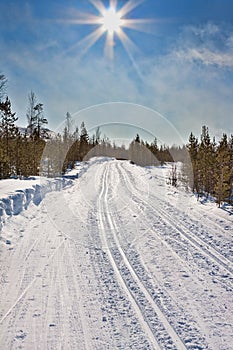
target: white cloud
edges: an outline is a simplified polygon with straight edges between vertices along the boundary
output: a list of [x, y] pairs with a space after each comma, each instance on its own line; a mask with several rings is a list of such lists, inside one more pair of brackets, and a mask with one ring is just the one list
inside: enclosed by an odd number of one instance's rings
[[200, 26], [189, 26], [188, 29], [192, 31], [195, 35], [200, 37], [202, 38], [206, 38], [207, 36], [211, 36], [215, 35], [220, 32], [220, 28], [216, 24], [209, 22], [207, 24]]
[[224, 67], [229, 68], [233, 67], [233, 52], [215, 52], [205, 48], [201, 49], [194, 48], [190, 48], [185, 51], [178, 51], [176, 54], [178, 58], [190, 61], [196, 61], [196, 60], [201, 62], [205, 65], [217, 65], [220, 67]]
[[176, 50], [173, 54], [180, 60], [197, 61], [205, 65], [216, 65], [222, 68], [233, 68], [233, 28], [224, 28], [224, 26], [217, 25], [212, 23], [206, 23], [208, 24], [197, 27], [188, 27], [184, 30], [182, 34], [183, 38], [178, 43]]
[[233, 33], [227, 38], [226, 43], [226, 44], [229, 48], [229, 49], [233, 50]]

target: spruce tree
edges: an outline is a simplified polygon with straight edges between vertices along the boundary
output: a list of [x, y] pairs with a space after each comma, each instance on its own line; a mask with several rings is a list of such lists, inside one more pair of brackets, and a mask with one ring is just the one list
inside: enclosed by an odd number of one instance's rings
[[[199, 181], [199, 177], [200, 173], [199, 171], [198, 154], [199, 148], [198, 139], [194, 136], [192, 132], [191, 133], [189, 139], [189, 143], [187, 146], [191, 160], [191, 163], [186, 165], [186, 171], [190, 174], [186, 174], [190, 180], [190, 185], [192, 186], [192, 190], [193, 192], [197, 192], [198, 196], [200, 194]], [[190, 166], [192, 163], [192, 168], [191, 170]]]
[[89, 135], [88, 135], [86, 127], [84, 122], [81, 123], [80, 132], [80, 144], [79, 148], [80, 152], [80, 160], [82, 160], [88, 152], [90, 148], [89, 145]]
[[35, 118], [34, 129], [33, 134], [37, 140], [43, 139], [48, 137], [46, 130], [44, 128], [45, 125], [49, 123], [48, 122], [46, 118], [44, 117], [43, 112], [43, 105], [42, 103], [38, 103], [34, 108], [35, 112]]
[[229, 203], [232, 204], [233, 204], [233, 134], [231, 134], [228, 144], [229, 148], [230, 159], [229, 164], [230, 180], [229, 197]]
[[222, 201], [229, 201], [230, 187], [230, 153], [228, 145], [227, 135], [223, 133], [223, 136], [221, 140], [217, 149], [216, 158], [215, 186], [214, 190], [216, 198], [216, 200], [220, 207]]
[[215, 147], [214, 143], [212, 143], [210, 138], [209, 133], [208, 127], [204, 126], [202, 127], [201, 142], [199, 148], [198, 154], [199, 174], [200, 191], [207, 196], [213, 192], [214, 184], [214, 180], [215, 152]]
[[5, 101], [0, 103], [0, 135], [2, 147], [1, 172], [1, 178], [6, 178], [15, 173], [15, 161], [16, 157], [15, 154], [17, 151], [15, 142], [13, 142], [16, 137], [19, 137], [19, 131], [15, 123], [19, 119], [15, 115], [11, 110], [11, 103], [9, 98], [7, 97]]

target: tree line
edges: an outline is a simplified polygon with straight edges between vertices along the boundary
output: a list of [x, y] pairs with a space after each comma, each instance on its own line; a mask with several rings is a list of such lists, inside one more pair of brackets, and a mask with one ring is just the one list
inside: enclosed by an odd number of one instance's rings
[[[78, 127], [73, 124], [72, 117], [68, 111], [66, 115], [64, 130], [60, 133], [52, 133], [46, 127], [48, 122], [44, 115], [43, 103], [39, 102], [33, 90], [28, 94], [28, 105], [26, 113], [27, 119], [27, 126], [22, 132], [17, 125], [18, 119], [11, 107], [11, 102], [6, 93], [6, 87], [7, 81], [4, 75], [0, 74], [0, 180], [14, 176], [21, 177], [35, 176], [41, 174], [49, 177], [58, 176], [73, 168], [76, 162], [86, 160], [94, 156], [106, 156], [121, 159], [128, 159], [141, 166], [163, 164], [167, 162], [175, 162], [179, 161], [183, 163], [182, 180], [198, 196], [214, 196], [218, 204], [224, 201], [232, 204], [233, 180], [233, 135], [228, 137], [225, 133], [218, 143], [210, 137], [208, 127], [203, 125], [200, 140], [191, 133], [188, 144], [183, 146], [173, 146], [159, 145], [156, 138], [150, 143], [141, 139], [138, 133], [127, 148], [123, 145], [119, 146], [109, 140], [104, 134], [102, 138], [100, 128], [96, 129], [95, 134], [89, 135], [84, 122]], [[171, 183], [177, 185], [177, 179], [176, 168], [173, 168], [175, 176], [171, 176]]]
[[60, 174], [64, 174], [68, 169], [72, 169], [77, 161], [81, 161], [100, 156], [113, 157], [117, 159], [127, 159], [136, 164], [144, 166], [164, 164], [166, 162], [173, 162], [174, 153], [176, 161], [181, 161], [185, 159], [186, 147], [179, 147], [175, 146], [169, 147], [165, 145], [158, 146], [156, 138], [150, 143], [143, 141], [138, 134], [135, 137], [130, 143], [128, 147], [111, 142], [107, 136], [101, 136], [101, 131], [98, 127], [93, 135], [89, 135], [84, 122], [81, 123], [80, 129], [76, 126], [72, 132], [72, 119], [69, 113], [67, 113], [64, 130], [62, 134], [58, 133], [46, 141], [46, 146], [41, 164], [42, 173], [46, 176], [56, 176]]
[[46, 143], [46, 138], [48, 137], [47, 132], [44, 126], [48, 123], [43, 114], [43, 104], [37, 101], [36, 96], [32, 91], [29, 95], [29, 104], [27, 112], [28, 125], [23, 132], [22, 132], [17, 125], [18, 118], [14, 112], [12, 112], [11, 102], [8, 96], [4, 97], [4, 93], [6, 82], [4, 75], [0, 75], [0, 180], [14, 176], [23, 176], [38, 175], [39, 171], [39, 164], [42, 153]]
[[203, 125], [200, 140], [191, 133], [189, 138], [189, 142], [187, 146], [190, 156], [192, 164], [192, 169], [185, 169], [186, 177], [193, 192], [197, 194], [198, 197], [203, 196], [212, 196], [216, 198], [216, 201], [219, 205], [223, 202], [233, 203], [233, 135], [227, 136], [227, 134], [223, 133], [221, 140], [217, 143], [214, 137], [211, 141], [208, 128], [209, 127]]
[[[98, 127], [95, 134], [90, 136], [88, 133], [84, 122], [82, 122], [79, 128], [73, 124], [72, 118], [69, 112], [67, 112], [64, 129], [62, 133], [51, 133], [46, 127], [48, 122], [44, 115], [44, 106], [38, 99], [35, 93], [31, 91], [28, 96], [28, 105], [26, 113], [27, 121], [27, 126], [22, 132], [17, 125], [19, 119], [12, 110], [10, 98], [6, 95], [6, 85], [7, 81], [4, 75], [0, 75], [0, 180], [14, 176], [25, 177], [42, 174], [46, 176], [57, 176], [65, 173], [67, 169], [73, 168], [76, 161], [81, 161], [92, 156], [105, 156], [114, 157], [122, 159], [130, 159], [134, 162], [140, 165], [155, 165], [173, 160], [171, 156], [171, 150], [165, 145], [158, 146], [156, 138], [152, 143], [144, 142], [138, 135], [134, 138], [127, 149], [124, 145], [119, 146], [112, 142], [105, 135], [101, 138], [101, 132]], [[179, 147], [173, 148], [173, 152], [177, 152], [182, 160], [184, 149]]]

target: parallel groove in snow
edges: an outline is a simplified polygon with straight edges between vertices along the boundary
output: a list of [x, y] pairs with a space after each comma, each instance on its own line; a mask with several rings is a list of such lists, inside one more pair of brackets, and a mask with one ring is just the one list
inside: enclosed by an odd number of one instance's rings
[[[154, 291], [153, 287], [150, 282], [145, 279], [145, 273], [148, 274], [142, 267], [140, 261], [134, 258], [132, 249], [131, 244], [127, 248], [127, 255], [130, 262], [132, 258], [132, 266], [140, 281], [144, 284], [148, 291], [151, 297], [154, 302], [158, 302], [159, 308], [160, 306], [162, 312], [166, 314], [170, 323], [177, 334], [180, 334], [181, 339], [185, 342], [189, 343], [189, 339], [193, 340], [191, 345], [187, 344], [187, 348], [192, 348], [195, 343], [196, 348], [205, 349], [208, 347], [204, 338], [191, 316], [186, 312], [182, 311], [179, 305], [173, 300], [171, 301], [171, 296], [167, 294], [163, 287], [161, 285], [157, 285]], [[164, 305], [168, 308], [170, 312], [164, 311]], [[129, 196], [132, 198], [134, 195], [130, 190]], [[162, 297], [158, 299], [157, 294], [159, 294], [162, 293]], [[171, 316], [174, 312], [176, 316], [175, 319]], [[183, 262], [178, 254], [175, 258], [179, 258]], [[147, 222], [147, 218], [145, 216], [144, 221]], [[181, 325], [178, 321], [183, 320]], [[131, 207], [126, 208], [131, 211]], [[131, 214], [136, 214], [133, 210]], [[153, 228], [149, 230], [153, 233]], [[136, 210], [141, 211], [138, 207]], [[163, 243], [167, 244], [166, 241]], [[119, 172], [118, 165], [117, 167]]]
[[103, 217], [103, 213], [105, 210], [106, 201], [107, 193], [107, 172], [108, 168], [106, 168], [104, 175], [103, 185], [99, 198], [99, 204], [98, 202], [99, 210], [99, 223], [100, 227], [101, 237], [103, 241], [103, 245], [106, 249], [109, 259], [114, 270], [116, 274], [118, 280], [123, 289], [127, 295], [133, 306], [135, 310], [135, 311], [139, 318], [143, 328], [149, 339], [151, 343], [154, 347], [154, 349], [160, 349], [160, 347], [147, 323], [145, 321], [142, 313], [138, 305], [124, 281], [121, 275], [110, 249], [109, 250], [107, 239], [105, 234], [105, 230]]
[[[155, 313], [160, 321], [163, 325], [167, 332], [167, 335], [164, 334], [163, 339], [168, 338], [168, 334], [176, 345], [178, 349], [185, 350], [186, 347], [166, 318], [151, 296], [142, 282], [141, 282], [139, 277], [133, 267], [130, 263], [123, 250], [121, 247], [116, 235], [117, 227], [116, 223], [113, 217], [109, 212], [107, 201], [108, 187], [106, 180], [106, 176], [105, 174], [103, 191], [105, 191], [105, 198], [104, 198], [106, 218], [111, 230], [113, 234], [114, 243], [116, 244], [116, 248], [112, 249], [113, 253], [111, 253], [118, 271], [122, 274], [124, 281], [126, 277], [122, 271], [122, 268], [119, 269], [117, 265], [117, 260], [115, 256], [117, 250], [123, 260], [125, 265], [131, 276], [131, 277], [136, 283], [147, 303], [149, 302], [148, 308], [154, 309]], [[108, 242], [107, 237], [104, 237], [104, 243], [108, 248]], [[151, 330], [155, 331], [150, 323], [148, 323]], [[127, 287], [131, 295], [135, 298], [131, 290]], [[137, 304], [141, 310], [143, 304]], [[170, 342], [169, 342], [168, 348], [173, 348]]]
[[[25, 295], [29, 289], [30, 289], [37, 279], [37, 275], [24, 290], [13, 304], [8, 310], [5, 314], [0, 320], [0, 324], [3, 323], [3, 322], [5, 319], [12, 311], [15, 307]], [[47, 268], [48, 263], [52, 260], [54, 256], [61, 247], [64, 244], [65, 240], [62, 240], [62, 241], [59, 245], [54, 251], [54, 252], [49, 258], [44, 266], [41, 270], [42, 271]]]
[[[165, 210], [161, 209], [161, 207], [156, 209], [147, 201], [143, 198], [143, 200], [138, 194], [138, 198], [144, 206], [145, 203], [151, 210], [156, 211], [157, 214], [159, 211], [168, 222], [170, 226], [174, 227], [177, 231], [179, 233], [188, 241], [192, 243], [194, 246], [200, 250], [211, 259], [222, 266], [227, 271], [232, 274], [233, 272], [233, 265], [231, 261], [220, 254], [217, 250], [212, 247], [207, 246], [205, 242], [196, 236], [195, 236], [189, 229], [187, 234], [187, 228], [180, 222], [179, 221], [179, 226], [174, 223], [174, 221]], [[160, 200], [160, 198], [159, 198], [154, 195], [153, 196], [158, 200]], [[128, 181], [129, 186], [132, 188], [130, 181]], [[139, 193], [134, 187], [134, 194], [135, 192]], [[126, 172], [127, 172], [125, 168], [124, 170]]]
[[[129, 191], [129, 187], [133, 185], [132, 184], [130, 180], [125, 180], [127, 181], [127, 185], [126, 187], [129, 192], [129, 197], [130, 195], [132, 199], [134, 196], [137, 200], [137, 198], [135, 195], [136, 190], [135, 187], [132, 187]], [[207, 348], [209, 348], [204, 340], [204, 342], [201, 341], [200, 343], [201, 337], [198, 336], [198, 329], [196, 329], [196, 337], [194, 338], [199, 338], [199, 342], [198, 343], [205, 347], [201, 347], [202, 349]], [[144, 206], [146, 206], [145, 202], [147, 201], [140, 199], [140, 203], [139, 201], [134, 199], [133, 202], [134, 200], [135, 205], [137, 205], [144, 202]], [[151, 210], [152, 208], [150, 207], [150, 212], [152, 212], [152, 214], [151, 218], [153, 218], [153, 211], [156, 215], [157, 214], [155, 217], [159, 218], [158, 217], [159, 207], [156, 211], [156, 214], [155, 212], [155, 210]], [[141, 214], [142, 210], [141, 208], [136, 208], [135, 206], [136, 213], [138, 210]], [[145, 214], [144, 217], [145, 222], [147, 222], [147, 217]], [[143, 275], [140, 275], [139, 277], [143, 282]], [[166, 243], [167, 245], [166, 239], [165, 241], [161, 236], [160, 239], [164, 240], [165, 245]], [[180, 312], [176, 312], [176, 316], [178, 316]], [[154, 229], [152, 228], [149, 230], [153, 232]], [[194, 329], [193, 330], [195, 334], [195, 323], [194, 325]], [[163, 219], [163, 217], [159, 217], [162, 221]], [[148, 225], [152, 223], [148, 221]], [[157, 232], [155, 231], [154, 231], [156, 235], [157, 237]], [[136, 238], [135, 241], [136, 241], [140, 238]], [[131, 210], [130, 206], [129, 209], [130, 210]], [[188, 349], [189, 347], [187, 343]], [[175, 250], [174, 253], [176, 254]], [[180, 258], [178, 255], [177, 258], [178, 256], [180, 260]], [[135, 214], [135, 212], [132, 213]], [[171, 233], [173, 232], [171, 231], [170, 231]], [[128, 189], [127, 187], [128, 185]]]

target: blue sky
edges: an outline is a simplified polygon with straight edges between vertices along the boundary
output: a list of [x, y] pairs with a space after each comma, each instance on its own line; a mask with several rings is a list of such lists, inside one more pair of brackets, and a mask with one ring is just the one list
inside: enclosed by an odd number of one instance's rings
[[[8, 77], [8, 93], [13, 105], [13, 110], [17, 112], [20, 126], [26, 124], [27, 95], [32, 90], [37, 94], [38, 100], [44, 104], [45, 115], [48, 119], [50, 128], [55, 129], [63, 122], [67, 111], [74, 115], [75, 120], [79, 125], [85, 116], [76, 112], [94, 105], [112, 102], [123, 102], [142, 105], [159, 112], [167, 121], [167, 125], [172, 125], [186, 142], [191, 130], [198, 136], [202, 125], [208, 125], [212, 134], [219, 136], [224, 132], [233, 133], [233, 0], [144, 0], [125, 16], [129, 19], [154, 19], [140, 27], [143, 31], [124, 28], [124, 32], [135, 43], [135, 48], [129, 47], [131, 59], [118, 38], [114, 42], [114, 61], [109, 60], [104, 54], [105, 36], [101, 37], [87, 52], [82, 39], [96, 29], [99, 25], [80, 25], [69, 21], [82, 18], [84, 13], [100, 15], [94, 5], [87, 0], [55, 0], [48, 1], [0, 0], [0, 71]], [[125, 112], [118, 113], [100, 112], [91, 109], [92, 113], [85, 113], [87, 128], [107, 122], [134, 123], [132, 115], [129, 119], [127, 107]], [[143, 127], [159, 138], [157, 118], [149, 117], [139, 109], [134, 116], [136, 125]], [[177, 140], [164, 136], [163, 142], [169, 143]], [[118, 10], [128, 1], [119, 0]], [[110, 2], [102, 1], [107, 9]]]

